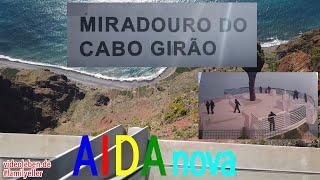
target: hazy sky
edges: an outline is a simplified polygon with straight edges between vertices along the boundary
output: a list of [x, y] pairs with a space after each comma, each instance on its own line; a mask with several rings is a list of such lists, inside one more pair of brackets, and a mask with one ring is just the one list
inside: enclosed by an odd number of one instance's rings
[[[297, 90], [302, 93], [306, 93], [313, 96], [316, 100], [318, 97], [318, 78], [317, 73], [307, 72], [265, 72], [257, 74], [255, 86], [258, 87], [262, 86], [263, 87], [280, 88], [290, 90]], [[208, 73], [203, 73], [199, 74], [200, 84], [199, 91], [200, 95], [200, 99], [220, 98], [224, 96], [224, 90], [228, 89], [244, 87], [249, 87], [247, 73], [243, 72], [229, 72], [225, 73], [213, 72]]]

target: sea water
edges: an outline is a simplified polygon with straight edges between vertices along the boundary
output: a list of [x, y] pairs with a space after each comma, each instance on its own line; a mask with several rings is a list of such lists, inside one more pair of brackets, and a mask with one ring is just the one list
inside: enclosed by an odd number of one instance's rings
[[[112, 68], [114, 67], [102, 68], [78, 68], [76, 69], [66, 68], [67, 54], [67, 0], [0, 0], [0, 58], [36, 64], [53, 66], [85, 73], [100, 78], [119, 80], [129, 80], [127, 81], [152, 79], [158, 76], [166, 68], [156, 68], [146, 67], [142, 68], [134, 67]], [[202, 0], [188, 1], [173, 1], [176, 2], [258, 2], [258, 39], [262, 44], [263, 47], [267, 47], [285, 43], [293, 37], [303, 32], [320, 27], [320, 0], [221, 0], [211, 0], [213, 1]], [[72, 2], [100, 2], [104, 0], [74, 0]], [[156, 0], [155, 2], [169, 2]], [[129, 0], [124, 1], [129, 2]]]

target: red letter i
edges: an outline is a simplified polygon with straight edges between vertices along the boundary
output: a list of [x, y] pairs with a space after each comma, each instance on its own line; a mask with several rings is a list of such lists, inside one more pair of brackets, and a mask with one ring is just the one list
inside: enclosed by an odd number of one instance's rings
[[108, 176], [108, 136], [104, 135], [103, 137], [102, 150], [102, 172], [103, 176]]

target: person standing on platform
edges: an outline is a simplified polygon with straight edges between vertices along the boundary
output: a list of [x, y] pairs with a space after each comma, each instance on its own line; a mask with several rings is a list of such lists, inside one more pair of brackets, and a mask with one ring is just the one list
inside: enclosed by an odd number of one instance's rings
[[299, 97], [299, 92], [296, 90], [295, 89], [293, 96], [294, 101], [296, 98], [298, 101]]
[[206, 104], [207, 114], [210, 114], [210, 102], [208, 101], [206, 101], [205, 106]]
[[211, 113], [214, 114], [214, 112], [215, 104], [213, 100], [212, 101], [211, 99], [210, 104]]
[[320, 121], [318, 124], [318, 138], [320, 138]]
[[275, 131], [275, 118], [276, 114], [271, 111], [269, 115], [268, 116], [268, 120], [270, 128], [270, 131]]
[[268, 86], [268, 94], [272, 93], [271, 92], [271, 88], [272, 87]]
[[308, 101], [307, 94], [305, 92], [304, 97], [305, 103], [309, 102]]
[[240, 108], [238, 108], [242, 105], [240, 103], [236, 98], [235, 101], [235, 106], [234, 113], [236, 113], [237, 109], [239, 114], [240, 112]]

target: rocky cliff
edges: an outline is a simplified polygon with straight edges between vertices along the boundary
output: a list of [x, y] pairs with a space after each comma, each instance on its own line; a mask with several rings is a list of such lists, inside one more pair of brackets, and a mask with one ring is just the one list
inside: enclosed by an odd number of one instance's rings
[[0, 132], [32, 133], [36, 133], [47, 128], [52, 128], [56, 127], [59, 118], [63, 112], [67, 111], [71, 103], [75, 100], [84, 98], [85, 94], [73, 83], [68, 80], [66, 76], [54, 74], [48, 70], [23, 70], [7, 69], [9, 68], [0, 70]]
[[[276, 59], [280, 61], [277, 71], [284, 72], [295, 72], [300, 71], [304, 72], [309, 71], [320, 72], [320, 29], [316, 29], [311, 31], [304, 33], [294, 38], [286, 44], [280, 45], [276, 50]], [[318, 91], [319, 96], [320, 95], [320, 91]], [[318, 90], [320, 87], [318, 84]], [[320, 77], [319, 80], [320, 83]], [[320, 100], [319, 103], [320, 105]]]
[[[316, 29], [311, 31], [307, 32], [295, 37], [286, 44], [281, 45], [276, 49], [277, 59], [281, 60], [283, 58], [289, 55], [298, 51], [300, 51], [306, 54], [310, 55], [310, 60], [311, 60], [310, 64], [310, 68], [316, 68], [317, 65], [319, 65], [320, 51], [320, 29]], [[315, 70], [317, 69], [313, 69], [311, 70]]]

